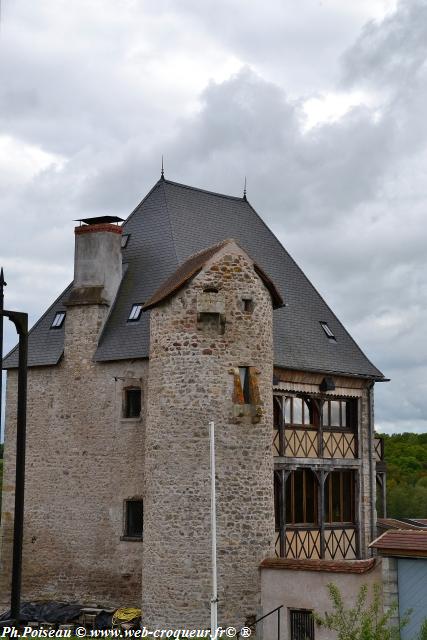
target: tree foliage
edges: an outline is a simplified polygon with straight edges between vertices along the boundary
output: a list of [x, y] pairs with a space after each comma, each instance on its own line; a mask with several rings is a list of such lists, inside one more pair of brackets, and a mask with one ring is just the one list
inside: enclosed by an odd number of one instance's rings
[[337, 640], [400, 640], [400, 630], [408, 621], [408, 615], [397, 625], [392, 625], [392, 619], [396, 612], [397, 606], [392, 607], [386, 612], [382, 611], [381, 588], [380, 584], [374, 584], [372, 599], [368, 604], [368, 589], [365, 584], [361, 587], [357, 596], [355, 606], [351, 608], [346, 607], [339, 589], [334, 583], [327, 584], [333, 612], [322, 615], [314, 613], [316, 623], [331, 631], [335, 631], [337, 635]]
[[385, 460], [387, 464], [387, 516], [392, 517], [427, 518], [427, 434], [404, 433], [389, 435], [379, 434], [384, 440]]

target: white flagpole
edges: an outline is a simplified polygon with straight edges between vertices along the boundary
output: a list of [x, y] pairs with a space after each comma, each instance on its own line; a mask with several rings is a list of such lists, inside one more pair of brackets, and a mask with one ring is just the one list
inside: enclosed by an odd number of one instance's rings
[[211, 482], [211, 526], [212, 548], [212, 587], [211, 610], [211, 632], [212, 636], [216, 634], [217, 626], [218, 628], [217, 611], [218, 594], [217, 591], [217, 564], [216, 541], [216, 498], [215, 475], [215, 436], [214, 423], [212, 420], [209, 424], [210, 446], [210, 460]]

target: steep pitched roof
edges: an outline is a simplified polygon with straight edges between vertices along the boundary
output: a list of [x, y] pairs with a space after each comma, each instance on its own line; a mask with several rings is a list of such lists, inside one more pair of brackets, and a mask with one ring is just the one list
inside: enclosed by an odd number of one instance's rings
[[[356, 375], [380, 379], [384, 376], [366, 357], [301, 270], [252, 207], [245, 199], [215, 193], [160, 179], [123, 224], [123, 232], [131, 235], [123, 254], [123, 260], [128, 266], [117, 299], [101, 336], [95, 358], [99, 361], [144, 358], [149, 356], [149, 313], [143, 314], [139, 322], [127, 323], [132, 304], [146, 302], [174, 271], [192, 255], [210, 245], [218, 244], [228, 237], [234, 238], [276, 285], [286, 301], [286, 306], [274, 311], [275, 365], [295, 369]], [[30, 344], [30, 364], [55, 364], [58, 360], [58, 344], [51, 348], [50, 316], [48, 312], [33, 329]], [[321, 326], [320, 321], [327, 322], [337, 340], [329, 340]], [[5, 358], [5, 367], [17, 366], [16, 352]], [[61, 306], [65, 293], [56, 303]]]
[[[227, 239], [222, 242], [194, 254], [175, 270], [175, 271], [160, 287], [143, 306], [144, 311], [148, 310], [163, 301], [167, 299], [175, 293], [199, 272], [200, 272], [210, 259], [224, 247], [235, 242], [233, 239]], [[254, 269], [270, 292], [273, 302], [273, 308], [279, 308], [283, 303], [283, 299], [273, 283], [258, 265], [254, 262]]]

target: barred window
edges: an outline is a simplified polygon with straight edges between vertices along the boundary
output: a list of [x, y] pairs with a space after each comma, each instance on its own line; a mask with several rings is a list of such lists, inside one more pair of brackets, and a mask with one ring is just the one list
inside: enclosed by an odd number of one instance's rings
[[314, 620], [311, 610], [306, 610], [294, 609], [290, 611], [291, 640], [314, 640], [315, 636], [314, 625]]

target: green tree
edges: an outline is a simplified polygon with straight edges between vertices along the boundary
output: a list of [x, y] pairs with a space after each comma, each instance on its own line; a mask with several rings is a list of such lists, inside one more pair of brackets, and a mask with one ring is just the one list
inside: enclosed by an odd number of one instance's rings
[[398, 606], [391, 607], [386, 613], [382, 612], [381, 589], [380, 584], [375, 584], [373, 588], [373, 595], [371, 604], [367, 603], [368, 591], [367, 584], [361, 587], [357, 596], [355, 606], [347, 609], [339, 589], [333, 582], [327, 585], [332, 606], [332, 613], [327, 613], [323, 616], [315, 612], [314, 617], [317, 624], [337, 633], [337, 640], [398, 640], [400, 636], [400, 630], [408, 621], [408, 616], [397, 626], [392, 624], [391, 621]]

